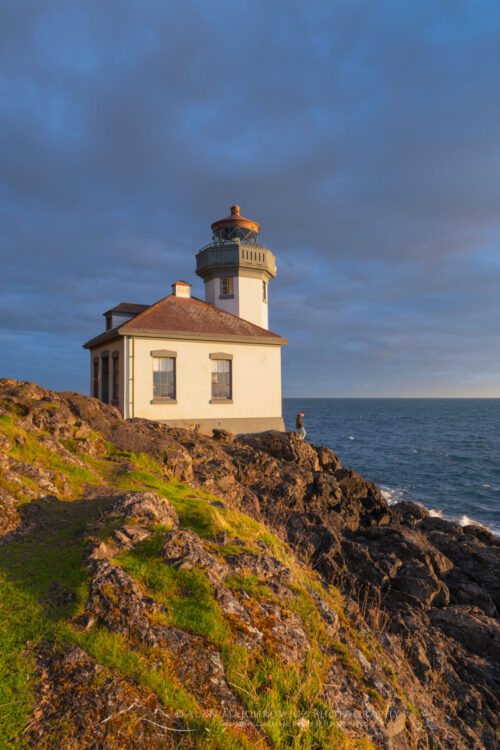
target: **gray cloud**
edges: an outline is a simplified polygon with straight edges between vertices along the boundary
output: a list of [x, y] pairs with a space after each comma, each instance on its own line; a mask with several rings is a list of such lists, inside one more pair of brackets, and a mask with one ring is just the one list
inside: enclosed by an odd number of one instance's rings
[[[439, 1], [411, 3], [348, 0], [307, 5], [299, 1], [226, 3], [97, 0], [32, 2], [4, 7], [0, 29], [0, 168], [2, 279], [0, 305], [2, 374], [33, 378], [53, 387], [87, 390], [87, 356], [79, 344], [101, 330], [101, 313], [118, 301], [152, 302], [167, 294], [176, 277], [194, 279], [194, 254], [210, 237], [209, 223], [223, 215], [234, 198], [262, 224], [262, 237], [277, 254], [279, 274], [271, 289], [271, 326], [292, 340], [285, 354], [285, 393], [297, 395], [500, 395], [498, 330], [500, 150], [499, 143], [500, 98], [496, 86], [500, 61], [500, 10], [493, 4]], [[203, 295], [199, 279], [194, 292]]]

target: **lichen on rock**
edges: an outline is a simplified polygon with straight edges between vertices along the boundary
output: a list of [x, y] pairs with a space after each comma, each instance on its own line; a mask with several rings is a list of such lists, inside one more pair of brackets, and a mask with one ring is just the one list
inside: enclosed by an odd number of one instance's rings
[[[115, 408], [76, 393], [58, 394], [28, 383], [0, 379], [0, 574], [4, 592], [0, 627], [10, 655], [2, 667], [6, 704], [16, 707], [1, 720], [9, 737], [25, 737], [32, 747], [52, 747], [57, 736], [69, 747], [281, 747], [378, 747], [494, 748], [499, 729], [500, 647], [500, 542], [485, 530], [460, 526], [430, 516], [421, 506], [405, 502], [389, 507], [377, 486], [343, 465], [333, 451], [299, 440], [294, 433], [271, 432], [237, 437], [221, 430], [211, 437], [142, 420], [123, 420]], [[30, 677], [22, 685], [14, 675], [25, 673]], [[216, 738], [213, 745], [200, 744], [202, 738]]]

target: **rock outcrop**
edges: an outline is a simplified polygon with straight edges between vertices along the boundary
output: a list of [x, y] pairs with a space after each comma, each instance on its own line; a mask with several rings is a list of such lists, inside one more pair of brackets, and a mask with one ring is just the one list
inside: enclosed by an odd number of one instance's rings
[[[271, 432], [237, 438], [220, 429], [211, 437], [138, 419], [124, 421], [114, 408], [78, 394], [53, 393], [30, 383], [2, 380], [0, 384], [0, 532], [3, 548], [50, 532], [53, 509], [76, 507], [81, 520], [82, 568], [88, 578], [88, 593], [67, 624], [80, 645], [57, 646], [46, 638], [36, 648], [39, 677], [30, 737], [36, 747], [49, 747], [57, 711], [69, 711], [64, 737], [70, 747], [118, 747], [118, 729], [128, 737], [126, 747], [192, 747], [195, 725], [185, 717], [190, 712], [204, 717], [204, 730], [216, 733], [226, 726], [236, 744], [198, 745], [202, 747], [301, 746], [279, 743], [266, 721], [251, 714], [264, 694], [277, 701], [275, 681], [293, 667], [312, 678], [311, 659], [320, 673], [321, 710], [335, 715], [329, 733], [308, 715], [293, 717], [293, 732], [316, 732], [313, 747], [342, 747], [340, 736], [368, 737], [376, 748], [495, 748], [500, 730], [500, 541], [482, 528], [464, 527], [430, 516], [421, 506], [403, 502], [389, 507], [378, 487], [342, 465], [333, 450], [308, 444], [293, 433]], [[125, 665], [104, 664], [96, 642], [98, 632], [130, 648], [137, 655]], [[167, 711], [166, 676], [186, 693], [183, 716]], [[53, 607], [76, 607], [71, 591], [51, 589], [46, 597]], [[97, 724], [94, 736], [82, 721], [75, 695]], [[93, 700], [84, 690], [85, 680], [97, 683]], [[233, 665], [245, 652], [245, 667]], [[132, 721], [140, 729], [127, 735]]]

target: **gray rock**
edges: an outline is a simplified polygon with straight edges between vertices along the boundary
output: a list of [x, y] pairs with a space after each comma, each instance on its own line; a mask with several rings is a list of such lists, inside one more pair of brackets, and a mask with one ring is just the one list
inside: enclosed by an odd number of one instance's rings
[[217, 557], [205, 549], [199, 536], [189, 529], [167, 532], [165, 543], [161, 551], [162, 557], [166, 563], [178, 569], [187, 570], [195, 568], [201, 568], [213, 584], [220, 585], [227, 574], [227, 567], [219, 561]]
[[400, 698], [396, 698], [394, 702], [389, 706], [384, 721], [386, 733], [389, 737], [393, 737], [399, 734], [404, 730], [406, 721], [406, 715], [404, 705]]
[[392, 584], [393, 588], [397, 590], [410, 595], [427, 607], [431, 606], [431, 602], [435, 606], [446, 606], [450, 599], [448, 590], [444, 582], [438, 579], [434, 572], [419, 561], [414, 561], [403, 565], [403, 566], [398, 572], [397, 576], [393, 579]]
[[355, 655], [363, 670], [366, 675], [371, 674], [373, 668], [371, 663], [359, 649], [355, 649]]
[[229, 568], [231, 574], [242, 574], [250, 572], [261, 579], [283, 581], [289, 579], [291, 574], [289, 569], [268, 553], [261, 554], [245, 553], [234, 555], [226, 555], [225, 560]]
[[114, 503], [106, 515], [108, 518], [123, 516], [126, 518], [151, 523], [169, 525], [173, 527], [177, 527], [179, 523], [178, 515], [170, 502], [165, 498], [152, 491], [129, 492]]
[[112, 534], [112, 539], [120, 549], [130, 549], [134, 547], [142, 541], [150, 536], [151, 532], [143, 527], [127, 524], [116, 530]]
[[500, 660], [500, 626], [497, 620], [487, 617], [479, 608], [462, 606], [455, 606], [440, 610], [431, 611], [430, 616], [432, 623], [446, 632], [469, 649], [486, 658]]

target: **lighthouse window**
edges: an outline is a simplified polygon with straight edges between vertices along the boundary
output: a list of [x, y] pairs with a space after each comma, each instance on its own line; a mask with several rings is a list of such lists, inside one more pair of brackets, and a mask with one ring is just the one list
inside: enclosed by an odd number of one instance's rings
[[175, 380], [175, 357], [153, 357], [153, 398], [176, 399], [175, 390], [176, 385]]
[[228, 296], [234, 294], [233, 287], [233, 277], [221, 278], [221, 296]]
[[262, 287], [263, 301], [266, 302], [267, 302], [267, 284], [264, 280], [262, 283]]
[[119, 357], [118, 352], [113, 352], [112, 371], [112, 403], [117, 403], [119, 399]]
[[231, 243], [237, 240], [246, 244], [257, 244], [258, 234], [254, 230], [238, 227], [222, 227], [214, 232], [214, 241], [217, 243]]
[[101, 356], [102, 364], [102, 387], [101, 400], [105, 403], [109, 403], [109, 357], [107, 354]]
[[99, 394], [99, 361], [97, 357], [93, 360], [93, 394], [94, 398], [98, 398]]
[[212, 361], [212, 399], [232, 399], [232, 391], [231, 374], [232, 376], [231, 360], [224, 360], [218, 359]]

